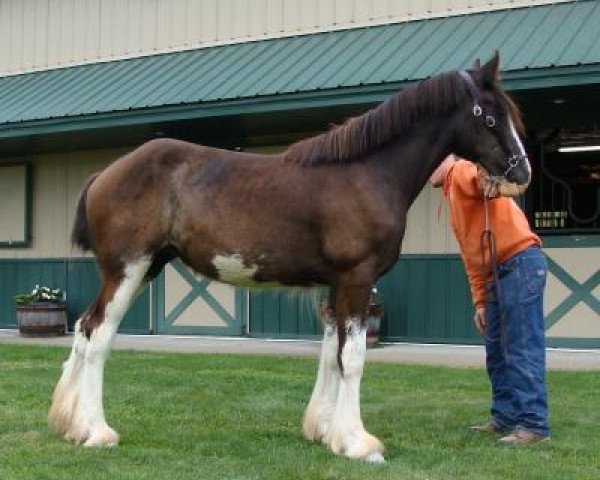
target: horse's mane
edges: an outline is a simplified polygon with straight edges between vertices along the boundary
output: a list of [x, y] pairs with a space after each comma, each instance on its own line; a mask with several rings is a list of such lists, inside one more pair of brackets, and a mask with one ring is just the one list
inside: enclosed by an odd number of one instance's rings
[[443, 73], [410, 86], [360, 116], [354, 117], [324, 133], [292, 144], [285, 153], [286, 160], [307, 165], [350, 161], [364, 155], [389, 142], [423, 118], [443, 112], [463, 102], [467, 94], [464, 82], [456, 71]]

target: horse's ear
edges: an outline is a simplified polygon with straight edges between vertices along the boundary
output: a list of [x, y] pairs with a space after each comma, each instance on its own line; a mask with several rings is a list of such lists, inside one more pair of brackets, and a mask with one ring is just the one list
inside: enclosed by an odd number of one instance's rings
[[479, 58], [477, 58], [474, 62], [472, 69], [475, 70], [479, 70], [481, 67], [481, 63]]
[[500, 59], [498, 50], [496, 50], [493, 57], [484, 65], [480, 69], [482, 75], [482, 79], [485, 84], [491, 86], [497, 83], [498, 79], [499, 69], [499, 65]]

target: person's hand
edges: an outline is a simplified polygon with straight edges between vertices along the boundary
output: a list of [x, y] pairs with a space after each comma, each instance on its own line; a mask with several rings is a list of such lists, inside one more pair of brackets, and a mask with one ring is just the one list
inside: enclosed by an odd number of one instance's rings
[[476, 307], [476, 309], [474, 317], [474, 322], [475, 326], [481, 335], [483, 336], [485, 332], [486, 322], [485, 307]]
[[478, 173], [478, 180], [480, 188], [484, 196], [488, 198], [492, 198], [499, 195], [499, 182], [495, 179], [491, 177], [481, 168], [479, 168]]

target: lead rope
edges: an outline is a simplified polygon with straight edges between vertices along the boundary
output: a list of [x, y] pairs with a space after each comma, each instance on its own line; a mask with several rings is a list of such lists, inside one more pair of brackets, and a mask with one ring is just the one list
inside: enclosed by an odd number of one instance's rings
[[[492, 281], [492, 285], [495, 290], [498, 304], [500, 323], [500, 335], [505, 358], [507, 355], [507, 349], [505, 339], [505, 329], [504, 310], [502, 302], [501, 290], [496, 253], [496, 246], [494, 234], [491, 227], [489, 212], [489, 199], [485, 194], [484, 197], [485, 227], [480, 238], [480, 244], [482, 260], [482, 272], [485, 278], [491, 273]], [[487, 250], [489, 261], [489, 266], [486, 258], [486, 250], [485, 245], [487, 242]], [[493, 340], [486, 335], [488, 342]]]

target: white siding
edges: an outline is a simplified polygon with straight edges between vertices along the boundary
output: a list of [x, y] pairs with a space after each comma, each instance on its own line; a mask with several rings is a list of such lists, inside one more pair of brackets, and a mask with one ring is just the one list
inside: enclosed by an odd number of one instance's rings
[[14, 74], [84, 63], [110, 60], [222, 44], [379, 24], [401, 22], [430, 17], [455, 15], [485, 10], [558, 2], [549, 0], [264, 0], [0, 0], [0, 75]]
[[409, 211], [402, 250], [402, 254], [438, 254], [459, 253], [458, 244], [449, 224], [447, 204], [441, 198], [442, 193], [440, 189], [434, 189], [427, 184], [414, 203]]

